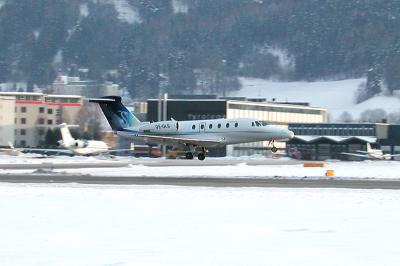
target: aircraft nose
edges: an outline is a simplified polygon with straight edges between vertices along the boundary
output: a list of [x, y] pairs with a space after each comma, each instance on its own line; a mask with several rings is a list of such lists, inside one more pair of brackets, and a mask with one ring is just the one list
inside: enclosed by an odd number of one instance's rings
[[294, 132], [289, 130], [288, 132], [288, 136], [289, 140], [294, 138]]

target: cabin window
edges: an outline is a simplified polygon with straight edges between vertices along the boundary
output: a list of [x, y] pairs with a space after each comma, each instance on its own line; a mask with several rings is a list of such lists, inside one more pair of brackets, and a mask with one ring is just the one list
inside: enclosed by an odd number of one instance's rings
[[212, 124], [209, 124], [209, 129], [212, 129]]
[[238, 127], [238, 123], [236, 121], [235, 126], [236, 127]]
[[201, 124], [200, 128], [203, 130], [204, 128], [204, 124]]
[[192, 125], [192, 130], [195, 130], [196, 126], [194, 125]]
[[218, 124], [218, 128], [221, 128], [221, 124]]
[[229, 126], [229, 123], [226, 123], [226, 128], [229, 128], [230, 124]]

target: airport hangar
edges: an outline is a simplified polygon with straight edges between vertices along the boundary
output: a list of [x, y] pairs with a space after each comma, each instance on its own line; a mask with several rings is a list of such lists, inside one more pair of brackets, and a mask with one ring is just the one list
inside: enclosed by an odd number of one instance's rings
[[[146, 105], [141, 104], [137, 104], [136, 111], [147, 112], [147, 121], [160, 121], [160, 117], [164, 117], [168, 120], [172, 118], [179, 121], [186, 120], [214, 119], [223, 118], [233, 119], [236, 118], [253, 118], [256, 120], [264, 120], [271, 124], [281, 126], [287, 128], [290, 123], [323, 123], [327, 122], [327, 110], [324, 108], [312, 107], [305, 103], [285, 103], [269, 102], [264, 99], [248, 99], [243, 97], [225, 98], [219, 98], [214, 95], [169, 95], [167, 100], [153, 99], [149, 99]], [[210, 156], [243, 156], [257, 154], [265, 155], [270, 153], [270, 147], [267, 141], [262, 142], [248, 143], [234, 145], [229, 145], [225, 148], [217, 149], [210, 149]], [[277, 148], [282, 152], [285, 152], [285, 143], [276, 143]], [[160, 114], [163, 110], [166, 110], [166, 114]], [[163, 106], [166, 102], [166, 108]]]

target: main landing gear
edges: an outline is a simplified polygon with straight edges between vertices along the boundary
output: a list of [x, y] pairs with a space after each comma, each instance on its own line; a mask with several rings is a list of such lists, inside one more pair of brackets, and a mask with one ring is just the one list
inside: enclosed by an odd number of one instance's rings
[[186, 159], [190, 159], [189, 160], [193, 159], [193, 153], [191, 152], [187, 152], [185, 155]]
[[[206, 151], [204, 147], [197, 153], [197, 158], [202, 161], [203, 160], [205, 160], [206, 156]], [[194, 158], [194, 153], [195, 155], [196, 151], [194, 147], [193, 151], [190, 151], [185, 154], [186, 159], [189, 159], [190, 160]]]

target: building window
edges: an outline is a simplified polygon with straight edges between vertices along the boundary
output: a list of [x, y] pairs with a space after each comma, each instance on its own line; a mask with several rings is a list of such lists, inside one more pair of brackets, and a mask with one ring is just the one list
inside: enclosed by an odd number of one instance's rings
[[196, 126], [194, 125], [192, 125], [192, 130], [195, 130]]
[[236, 127], [238, 127], [238, 123], [236, 121], [235, 126]]
[[26, 113], [26, 107], [22, 106], [24, 107], [21, 107], [21, 113]]
[[48, 109], [47, 112], [49, 114], [53, 114], [53, 109]]
[[39, 107], [39, 113], [44, 113], [44, 109], [45, 111], [44, 107]]
[[221, 124], [218, 124], [218, 128], [221, 128]]
[[209, 124], [209, 129], [212, 129], [212, 124]]
[[229, 126], [229, 123], [226, 123], [226, 128], [229, 128], [230, 124]]
[[21, 140], [20, 142], [20, 146], [24, 146], [22, 147], [26, 146], [26, 141], [25, 140]]
[[50, 118], [47, 122], [48, 125], [52, 125], [53, 124], [53, 120], [51, 119]]
[[38, 120], [38, 124], [43, 125], [45, 121], [44, 118], [39, 118]]
[[26, 130], [25, 129], [21, 129], [20, 131], [20, 135], [26, 135]]
[[26, 118], [21, 118], [21, 124], [26, 124]]

